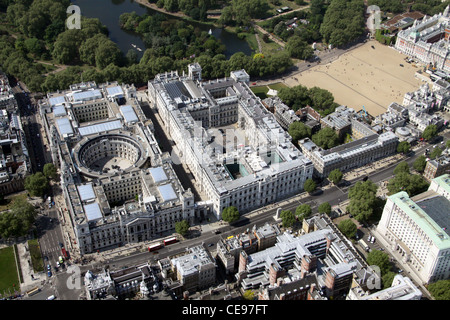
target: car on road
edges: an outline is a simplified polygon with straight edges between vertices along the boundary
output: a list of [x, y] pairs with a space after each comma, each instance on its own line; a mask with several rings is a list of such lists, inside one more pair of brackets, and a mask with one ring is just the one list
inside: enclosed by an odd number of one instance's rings
[[47, 266], [47, 270], [50, 271], [51, 271], [51, 266], [49, 263]]
[[214, 246], [214, 243], [210, 243], [209, 242], [208, 247], [210, 247]]
[[48, 277], [52, 277], [52, 273], [50, 269], [47, 273]]

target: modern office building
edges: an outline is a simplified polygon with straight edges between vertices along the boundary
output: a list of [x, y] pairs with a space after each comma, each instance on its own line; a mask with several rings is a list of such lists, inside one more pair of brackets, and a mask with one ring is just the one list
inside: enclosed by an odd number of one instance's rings
[[241, 214], [301, 192], [305, 181], [313, 175], [313, 164], [290, 142], [290, 137], [248, 87], [249, 75], [243, 70], [231, 72], [230, 77], [213, 81], [201, 82], [201, 66], [191, 64], [188, 75], [179, 75], [176, 71], [159, 74], [147, 84], [149, 101], [157, 108], [165, 130], [176, 144], [182, 163], [187, 165], [199, 185], [200, 190], [212, 204], [211, 211], [220, 220], [223, 209], [230, 206], [235, 206]]
[[48, 139], [53, 161], [60, 170], [62, 192], [67, 206], [59, 209], [69, 211], [76, 238], [76, 242], [81, 254], [94, 252], [123, 245], [127, 243], [136, 243], [152, 239], [173, 231], [177, 221], [186, 220], [192, 223], [194, 218], [194, 199], [192, 191], [183, 188], [173, 169], [170, 156], [161, 152], [152, 131], [154, 126], [144, 115], [136, 98], [136, 91], [134, 87], [115, 83], [99, 85], [92, 82], [72, 85], [70, 89], [62, 92], [51, 93], [40, 102], [40, 110]]
[[429, 283], [444, 279], [448, 279], [450, 275], [450, 239], [449, 235], [450, 219], [450, 176], [446, 174], [432, 180], [428, 191], [410, 198], [406, 192], [402, 192], [389, 196], [376, 231], [388, 242], [392, 251], [396, 251], [402, 255], [402, 263], [406, 263], [424, 283]]

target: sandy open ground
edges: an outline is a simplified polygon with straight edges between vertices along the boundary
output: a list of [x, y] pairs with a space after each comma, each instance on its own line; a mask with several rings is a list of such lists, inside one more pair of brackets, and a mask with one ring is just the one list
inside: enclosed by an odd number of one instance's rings
[[309, 88], [315, 86], [329, 90], [334, 95], [336, 103], [353, 108], [358, 112], [364, 106], [367, 112], [374, 116], [384, 113], [391, 102], [402, 103], [404, 93], [417, 90], [423, 82], [415, 77], [415, 72], [419, 69], [404, 61], [406, 56], [389, 47], [380, 44], [376, 41], [368, 41], [367, 43], [342, 55], [336, 60], [325, 65], [318, 65], [289, 79], [285, 79], [285, 83], [290, 87], [301, 84]]

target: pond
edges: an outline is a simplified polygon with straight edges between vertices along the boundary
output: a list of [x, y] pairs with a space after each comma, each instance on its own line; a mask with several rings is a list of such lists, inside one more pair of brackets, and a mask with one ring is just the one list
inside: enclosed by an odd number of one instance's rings
[[[145, 50], [145, 44], [138, 34], [120, 29], [119, 18], [122, 13], [131, 12], [135, 12], [139, 15], [147, 14], [151, 15], [159, 12], [131, 0], [72, 0], [72, 4], [79, 6], [81, 11], [81, 15], [90, 18], [97, 18], [108, 28], [110, 39], [115, 42], [125, 55], [129, 49], [136, 48], [139, 59]], [[233, 54], [237, 52], [243, 52], [247, 55], [251, 55], [252, 51], [246, 41], [238, 38], [236, 34], [228, 32], [222, 29], [212, 27], [206, 24], [195, 22], [195, 26], [204, 31], [211, 31], [214, 36], [219, 39], [226, 47], [225, 57], [229, 58]], [[139, 47], [142, 51], [137, 50]]]

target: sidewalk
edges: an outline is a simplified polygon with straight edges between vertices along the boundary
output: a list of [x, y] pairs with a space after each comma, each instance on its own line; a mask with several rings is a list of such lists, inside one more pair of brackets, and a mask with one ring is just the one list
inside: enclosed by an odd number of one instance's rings
[[32, 266], [31, 262], [31, 258], [28, 246], [28, 242], [26, 241], [17, 244], [18, 253], [18, 257], [17, 257], [20, 262], [22, 276], [23, 282], [20, 286], [22, 294], [26, 294], [26, 292], [37, 287], [41, 287], [45, 282], [42, 282], [46, 280], [44, 272], [39, 273], [35, 273]]

